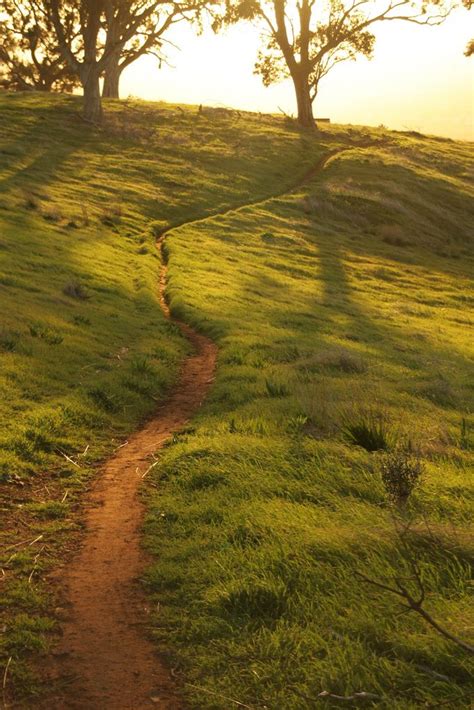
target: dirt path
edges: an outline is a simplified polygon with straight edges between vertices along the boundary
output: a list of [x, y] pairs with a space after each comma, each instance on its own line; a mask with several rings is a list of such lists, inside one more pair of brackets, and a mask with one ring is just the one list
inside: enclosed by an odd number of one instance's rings
[[[148, 616], [146, 603], [137, 581], [146, 565], [146, 559], [140, 545], [140, 533], [143, 511], [137, 492], [152, 456], [173, 433], [183, 427], [203, 401], [213, 377], [217, 351], [216, 345], [184, 324], [177, 322], [180, 329], [193, 346], [195, 353], [184, 361], [177, 385], [169, 399], [164, 402], [153, 419], [129, 439], [106, 464], [86, 501], [86, 535], [83, 546], [67, 568], [61, 581], [65, 588], [69, 607], [61, 641], [55, 652], [53, 675], [65, 686], [60, 696], [49, 698], [45, 707], [61, 709], [66, 708], [129, 710], [153, 707], [163, 710], [176, 710], [182, 707], [169, 671], [157, 655], [143, 628]], [[166, 316], [171, 317], [164, 296], [167, 266], [163, 266], [160, 281], [160, 302]]]
[[[85, 518], [86, 533], [82, 546], [59, 579], [66, 592], [68, 602], [67, 617], [63, 624], [63, 637], [54, 654], [55, 662], [47, 675], [62, 685], [61, 692], [41, 706], [50, 710], [139, 710], [154, 707], [160, 710], [179, 710], [182, 706], [174, 683], [167, 668], [157, 655], [145, 632], [148, 612], [138, 579], [146, 565], [146, 558], [140, 544], [140, 532], [143, 514], [143, 508], [137, 493], [152, 456], [174, 432], [182, 428], [197, 410], [205, 397], [213, 378], [217, 352], [216, 345], [184, 323], [175, 321], [184, 335], [194, 347], [195, 353], [184, 361], [177, 386], [172, 394], [161, 406], [153, 419], [121, 446], [106, 464], [85, 501], [87, 512]], [[164, 259], [160, 279], [160, 304], [167, 318], [171, 317], [165, 297], [166, 271], [163, 245], [166, 232], [157, 243]], [[332, 151], [321, 158], [293, 189], [308, 181], [323, 168], [336, 151]], [[239, 207], [222, 210], [219, 214], [228, 214]], [[266, 202], [268, 198], [241, 206]]]

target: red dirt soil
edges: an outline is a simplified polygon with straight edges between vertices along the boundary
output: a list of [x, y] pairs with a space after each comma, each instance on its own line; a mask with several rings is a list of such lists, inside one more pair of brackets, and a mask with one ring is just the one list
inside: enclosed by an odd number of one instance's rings
[[[148, 618], [148, 611], [138, 580], [146, 565], [146, 558], [139, 541], [144, 509], [137, 493], [145, 473], [153, 461], [152, 456], [174, 432], [182, 428], [200, 406], [213, 379], [217, 350], [214, 343], [185, 324], [176, 322], [196, 352], [184, 361], [178, 382], [168, 400], [164, 402], [152, 420], [120, 447], [106, 464], [85, 501], [85, 534], [82, 546], [63, 572], [60, 583], [65, 588], [68, 605], [68, 616], [63, 625], [63, 636], [54, 654], [55, 664], [51, 674], [62, 686], [62, 691], [43, 705], [49, 709], [128, 710], [154, 707], [162, 710], [179, 710], [182, 706], [176, 686], [165, 664], [158, 656], [144, 629]], [[171, 317], [164, 295], [167, 266], [163, 266], [160, 281], [160, 303], [166, 316]]]

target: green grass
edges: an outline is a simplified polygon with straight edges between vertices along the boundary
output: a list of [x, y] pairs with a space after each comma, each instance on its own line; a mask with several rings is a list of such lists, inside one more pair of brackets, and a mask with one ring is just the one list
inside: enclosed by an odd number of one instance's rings
[[[164, 319], [157, 299], [159, 259], [154, 240], [163, 227], [271, 194], [293, 183], [322, 151], [278, 118], [250, 116], [198, 116], [197, 109], [135, 102], [108, 102], [106, 127], [100, 131], [90, 129], [80, 118], [80, 99], [76, 97], [0, 93], [0, 294], [2, 306], [0, 325], [0, 458], [2, 567], [4, 571], [6, 633], [1, 636], [0, 655], [5, 661], [12, 656], [7, 678], [25, 692], [34, 691], [34, 683], [25, 680], [24, 656], [15, 640], [15, 599], [8, 598], [8, 590], [19, 582], [34, 601], [26, 613], [39, 616], [35, 594], [44, 588], [40, 571], [27, 580], [40, 561], [46, 570], [53, 566], [77, 527], [77, 510], [81, 494], [97, 463], [112, 451], [156, 406], [176, 380], [179, 364], [189, 348], [175, 327]], [[44, 627], [31, 625], [31, 634], [41, 634]], [[26, 558], [23, 565], [15, 566], [20, 555]], [[48, 639], [43, 632], [38, 648]]]
[[[51, 596], [42, 576], [56, 564], [76, 533], [81, 494], [99, 462], [154, 409], [175, 380], [187, 345], [160, 313], [156, 292], [159, 263], [153, 240], [165, 226], [200, 219], [168, 236], [170, 302], [173, 313], [215, 338], [220, 348], [216, 381], [198, 418], [165, 448], [161, 462], [148, 477], [146, 543], [157, 559], [144, 580], [151, 597], [161, 603], [152, 634], [183, 674], [189, 707], [227, 710], [231, 697], [252, 707], [291, 710], [342, 705], [330, 699], [312, 700], [322, 691], [343, 694], [365, 691], [382, 697], [371, 705], [402, 710], [445, 702], [449, 708], [469, 707], [469, 668], [467, 656], [411, 614], [400, 616], [397, 600], [363, 584], [354, 573], [359, 570], [383, 582], [410, 572], [406, 548], [417, 559], [428, 591], [426, 608], [455, 634], [467, 638], [474, 633], [467, 592], [472, 549], [468, 526], [472, 512], [472, 358], [468, 330], [472, 301], [472, 167], [469, 145], [378, 130], [331, 126], [314, 139], [281, 118], [211, 114], [199, 117], [196, 109], [155, 104], [109, 102], [107, 129], [92, 132], [79, 118], [76, 98], [0, 94], [0, 242], [2, 314], [0, 339], [2, 515], [4, 520], [5, 624], [0, 649], [18, 693], [31, 696], [39, 690], [27, 661], [46, 651], [55, 628]], [[421, 456], [425, 472], [406, 513], [412, 524], [402, 543], [380, 473], [381, 453], [354, 445], [346, 434], [348, 425], [381, 425], [388, 448], [408, 442]], [[309, 186], [281, 196], [323, 153], [364, 140], [381, 143], [339, 154]], [[202, 217], [250, 202], [257, 203], [211, 219]]]
[[[468, 602], [472, 541], [472, 447], [462, 437], [472, 427], [472, 346], [468, 327], [472, 322], [472, 176], [471, 145], [379, 132], [386, 144], [339, 154], [307, 189], [174, 231], [168, 238], [171, 311], [218, 339], [220, 350], [216, 384], [192, 428], [168, 447], [155, 476], [146, 531], [148, 545], [157, 558], [145, 581], [160, 604], [154, 634], [165, 649], [174, 644], [175, 663], [181, 666], [190, 708], [228, 708], [227, 696], [255, 708], [295, 710], [341, 706], [341, 701], [316, 698], [323, 691], [346, 696], [365, 691], [380, 697], [368, 705], [382, 708], [471, 707], [473, 667], [464, 651], [442, 638], [416, 614], [403, 614], [396, 598], [367, 585], [355, 575], [357, 571], [390, 585], [394, 576], [412, 576], [411, 558], [419, 565], [427, 592], [426, 609], [456, 635], [472, 640], [474, 620]], [[406, 444], [419, 453], [426, 472], [401, 519], [391, 505], [381, 477], [381, 450]]]

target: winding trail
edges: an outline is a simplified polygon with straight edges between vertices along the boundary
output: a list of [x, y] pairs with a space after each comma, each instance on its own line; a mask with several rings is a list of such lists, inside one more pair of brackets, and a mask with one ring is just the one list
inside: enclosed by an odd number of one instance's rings
[[[183, 707], [178, 690], [166, 665], [158, 656], [146, 632], [149, 611], [138, 580], [148, 562], [139, 542], [144, 509], [137, 493], [152, 456], [175, 431], [180, 430], [199, 408], [212, 382], [216, 363], [217, 347], [211, 340], [195, 331], [185, 323], [173, 319], [196, 352], [184, 361], [176, 387], [151, 420], [116, 451], [106, 464], [85, 500], [85, 534], [82, 545], [68, 565], [57, 573], [58, 580], [65, 590], [68, 603], [61, 642], [53, 653], [54, 663], [48, 671], [49, 678], [62, 688], [42, 706], [51, 710], [138, 710], [154, 707], [163, 710], [179, 710]], [[164, 242], [170, 232], [178, 227], [233, 212], [241, 208], [266, 202], [270, 199], [290, 193], [314, 177], [337, 151], [328, 152], [291, 188], [269, 197], [226, 209], [191, 222], [175, 225], [161, 235], [158, 242], [162, 257], [160, 281], [160, 305], [166, 317], [172, 319], [165, 295], [167, 266]]]

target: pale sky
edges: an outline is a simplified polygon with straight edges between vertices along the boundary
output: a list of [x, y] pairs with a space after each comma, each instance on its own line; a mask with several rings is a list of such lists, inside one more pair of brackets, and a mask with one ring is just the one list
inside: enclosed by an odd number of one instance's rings
[[[315, 106], [315, 115], [330, 118], [335, 123], [378, 125], [382, 124], [391, 129], [412, 130], [474, 141], [474, 57], [466, 58], [463, 53], [468, 40], [474, 35], [474, 13], [459, 9], [441, 27], [422, 27], [400, 22], [386, 22], [376, 29], [377, 39], [374, 60], [361, 59], [341, 64], [323, 80]], [[184, 24], [176, 26], [168, 36], [180, 49], [168, 48], [168, 55], [173, 67], [163, 66], [161, 71], [153, 57], [142, 58], [124, 72], [121, 85], [121, 97], [131, 95], [152, 100], [231, 107], [264, 112], [278, 112], [278, 106], [291, 115], [296, 111], [292, 85], [289, 80], [266, 89], [253, 69], [259, 43], [258, 31], [248, 24], [242, 23], [216, 36], [210, 29], [198, 37], [192, 27]]]

